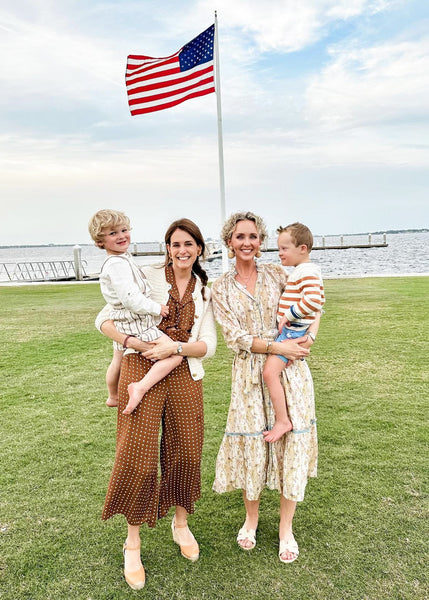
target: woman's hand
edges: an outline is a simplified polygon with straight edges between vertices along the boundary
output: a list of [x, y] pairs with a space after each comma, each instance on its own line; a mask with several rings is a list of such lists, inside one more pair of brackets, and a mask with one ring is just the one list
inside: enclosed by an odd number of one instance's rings
[[166, 358], [177, 353], [177, 343], [169, 339], [170, 338], [165, 339], [165, 337], [160, 337], [152, 342], [149, 350], [142, 352], [143, 356], [151, 360], [158, 360]]
[[284, 356], [290, 360], [288, 361], [293, 361], [308, 356], [310, 352], [308, 348], [305, 347], [305, 337], [302, 338], [290, 339], [285, 340], [281, 342], [273, 342], [271, 346], [271, 354], [278, 354]]
[[311, 348], [314, 343], [313, 339], [308, 335], [303, 335], [301, 343], [302, 347], [309, 349]]

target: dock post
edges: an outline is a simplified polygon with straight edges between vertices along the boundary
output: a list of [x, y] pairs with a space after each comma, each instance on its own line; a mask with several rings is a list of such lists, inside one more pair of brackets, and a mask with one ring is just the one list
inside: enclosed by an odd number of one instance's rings
[[340, 239], [340, 245], [343, 246], [343, 236], [341, 236]]
[[325, 236], [323, 236], [322, 239], [322, 247], [325, 248]]
[[368, 235], [368, 245], [372, 245], [371, 244], [372, 237], [370, 233]]
[[137, 255], [137, 243], [134, 243], [134, 254]]
[[384, 233], [383, 236], [383, 244], [387, 245], [386, 244], [386, 233]]
[[83, 280], [83, 273], [81, 255], [81, 248], [79, 245], [75, 245], [73, 249], [74, 260], [74, 264], [76, 280], [81, 281]]

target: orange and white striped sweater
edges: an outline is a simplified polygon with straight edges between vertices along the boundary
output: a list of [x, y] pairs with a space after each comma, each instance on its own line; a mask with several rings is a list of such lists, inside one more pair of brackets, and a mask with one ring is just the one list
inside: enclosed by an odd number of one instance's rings
[[285, 289], [280, 298], [277, 316], [279, 321], [285, 315], [291, 324], [288, 328], [293, 329], [295, 324], [297, 329], [302, 330], [303, 326], [307, 327], [314, 321], [316, 312], [321, 310], [325, 302], [323, 282], [320, 267], [310, 262], [306, 262], [295, 267], [291, 275], [289, 275]]

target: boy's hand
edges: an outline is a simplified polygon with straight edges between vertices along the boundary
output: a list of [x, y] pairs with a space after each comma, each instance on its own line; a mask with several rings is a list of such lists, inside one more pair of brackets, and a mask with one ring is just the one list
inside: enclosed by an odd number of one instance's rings
[[162, 317], [164, 317], [168, 316], [169, 312], [169, 307], [166, 305], [161, 305], [161, 313], [160, 313]]
[[280, 334], [285, 326], [290, 326], [290, 322], [284, 315], [279, 322], [278, 327], [278, 328]]

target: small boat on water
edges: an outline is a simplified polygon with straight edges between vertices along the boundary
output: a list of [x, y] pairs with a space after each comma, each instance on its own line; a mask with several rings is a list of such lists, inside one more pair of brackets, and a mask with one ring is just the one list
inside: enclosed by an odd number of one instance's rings
[[206, 246], [208, 251], [208, 254], [206, 258], [206, 262], [210, 262], [216, 259], [221, 258], [222, 258], [222, 247], [218, 244], [208, 242]]

